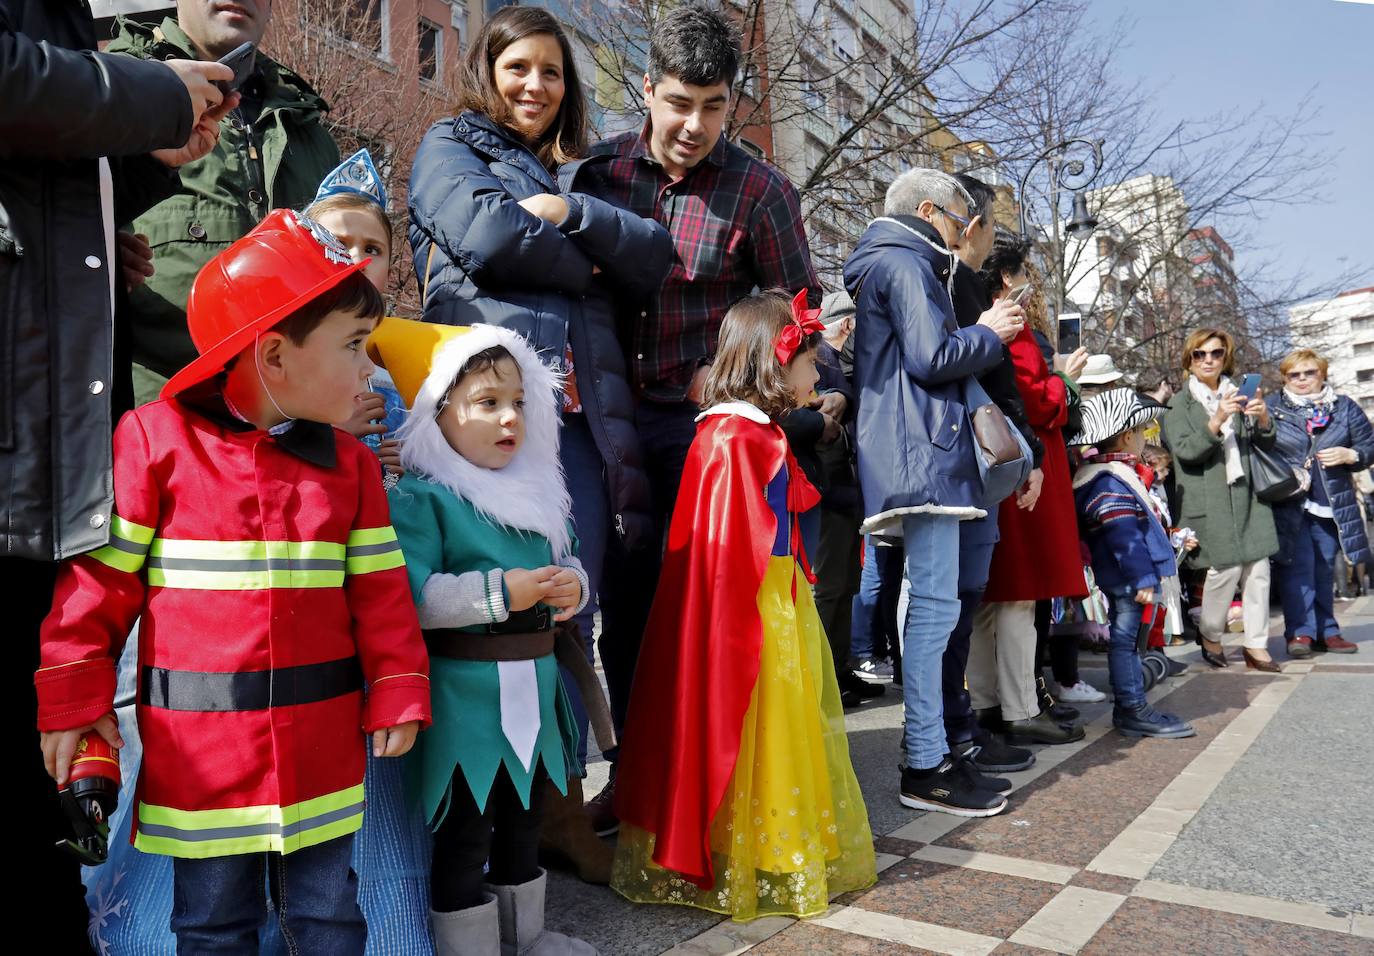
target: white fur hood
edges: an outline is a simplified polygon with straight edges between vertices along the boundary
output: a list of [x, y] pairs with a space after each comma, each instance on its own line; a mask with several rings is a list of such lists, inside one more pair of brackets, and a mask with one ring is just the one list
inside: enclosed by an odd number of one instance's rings
[[[562, 394], [562, 376], [540, 360], [533, 348], [518, 333], [495, 326], [475, 324], [470, 332], [453, 338], [436, 352], [430, 370], [399, 433], [402, 467], [424, 479], [442, 485], [471, 504], [481, 515], [501, 525], [538, 533], [550, 541], [555, 562], [571, 555], [570, 500], [559, 458], [559, 406]], [[446, 442], [435, 417], [462, 366], [472, 355], [498, 345], [510, 352], [521, 371], [525, 396], [525, 433], [524, 442], [506, 467], [492, 470], [469, 463]]]

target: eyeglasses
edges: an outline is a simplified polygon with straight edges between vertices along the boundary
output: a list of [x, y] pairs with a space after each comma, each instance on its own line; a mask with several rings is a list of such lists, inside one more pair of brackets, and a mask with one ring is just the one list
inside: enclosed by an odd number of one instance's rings
[[1318, 378], [1321, 373], [1319, 369], [1299, 369], [1286, 373], [1287, 380], [1294, 381]]
[[954, 214], [938, 204], [932, 203], [937, 210], [958, 223], [965, 229], [971, 228], [973, 220]]
[[1191, 352], [1193, 361], [1202, 361], [1209, 358], [1214, 361], [1220, 361], [1225, 358], [1226, 353], [1226, 349], [1222, 348], [1216, 349], [1195, 349]]

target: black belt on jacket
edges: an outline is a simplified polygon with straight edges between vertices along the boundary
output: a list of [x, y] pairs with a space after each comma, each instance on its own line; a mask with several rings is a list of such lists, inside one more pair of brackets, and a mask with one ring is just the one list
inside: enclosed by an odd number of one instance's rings
[[531, 660], [553, 654], [565, 672], [571, 676], [578, 687], [599, 747], [603, 752], [616, 745], [613, 721], [601, 684], [586, 656], [578, 625], [570, 622], [556, 624], [553, 629], [527, 633], [484, 634], [450, 629], [430, 629], [423, 632], [431, 656], [466, 660], [491, 662]]
[[203, 672], [165, 669], [146, 665], [142, 668], [139, 699], [142, 705], [177, 711], [210, 712], [254, 711], [277, 707], [315, 703], [361, 690], [363, 686], [361, 667], [356, 656], [326, 662], [256, 671], [234, 672]]

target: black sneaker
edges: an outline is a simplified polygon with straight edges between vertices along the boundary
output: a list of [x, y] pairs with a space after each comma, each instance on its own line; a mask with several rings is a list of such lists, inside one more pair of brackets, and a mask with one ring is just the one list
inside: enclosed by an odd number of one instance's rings
[[1135, 708], [1115, 708], [1113, 716], [1113, 724], [1118, 732], [1129, 737], [1173, 738], [1182, 738], [1195, 736], [1196, 731], [1189, 723], [1172, 714], [1156, 710], [1147, 703]]
[[971, 786], [977, 789], [1004, 793], [1012, 790], [1012, 782], [1004, 778], [985, 775], [976, 764], [975, 758], [979, 750], [977, 745], [970, 744], [964, 747], [962, 751], [950, 754], [957, 762], [957, 770]]
[[908, 767], [902, 770], [899, 800], [907, 808], [943, 812], [965, 817], [987, 817], [1002, 812], [1006, 806], [1006, 799], [1000, 793], [973, 787], [958, 769], [959, 761], [946, 757], [937, 768], [929, 771], [916, 771]]
[[1029, 749], [1011, 746], [1001, 741], [997, 736], [981, 731], [974, 739], [954, 746], [957, 753], [962, 753], [975, 746], [978, 748], [972, 759], [979, 771], [985, 773], [1003, 773], [1023, 771], [1031, 767], [1035, 762], [1035, 754]]
[[865, 701], [885, 695], [886, 685], [872, 683], [861, 678], [860, 675], [851, 670], [838, 675], [838, 683], [843, 691], [850, 691], [858, 695], [861, 700]]
[[854, 691], [847, 688], [842, 687], [840, 696], [842, 708], [846, 710], [851, 710], [860, 707], [864, 702], [860, 695]]

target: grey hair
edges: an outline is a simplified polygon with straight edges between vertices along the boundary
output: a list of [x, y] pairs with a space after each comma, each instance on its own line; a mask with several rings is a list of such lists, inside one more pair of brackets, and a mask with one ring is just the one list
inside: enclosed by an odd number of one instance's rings
[[918, 167], [901, 173], [886, 191], [884, 214], [888, 216], [901, 215], [913, 215], [922, 202], [928, 200], [937, 205], [947, 208], [956, 198], [961, 199], [970, 210], [976, 205], [954, 177], [940, 170]]

